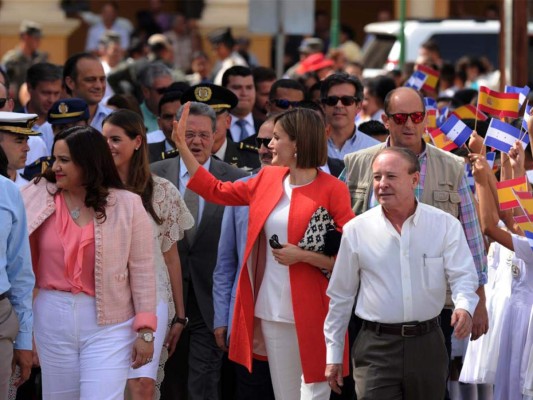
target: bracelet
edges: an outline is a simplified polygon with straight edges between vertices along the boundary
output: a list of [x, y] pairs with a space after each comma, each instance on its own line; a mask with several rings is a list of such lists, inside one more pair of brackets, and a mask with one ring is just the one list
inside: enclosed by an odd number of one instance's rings
[[176, 324], [177, 323], [181, 324], [185, 327], [187, 326], [189, 321], [187, 317], [183, 318], [181, 318], [177, 315], [176, 314], [172, 320], [171, 324], [172, 326]]

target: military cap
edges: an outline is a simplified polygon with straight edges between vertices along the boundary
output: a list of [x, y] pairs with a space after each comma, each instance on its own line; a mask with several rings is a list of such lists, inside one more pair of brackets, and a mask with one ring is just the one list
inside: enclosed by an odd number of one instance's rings
[[33, 21], [27, 20], [23, 20], [21, 23], [20, 28], [19, 30], [20, 34], [26, 34], [34, 36], [42, 36], [42, 30], [41, 25]]
[[165, 35], [161, 34], [153, 34], [148, 38], [147, 43], [150, 48], [153, 49], [157, 47], [163, 47], [172, 48], [171, 42], [170, 41]]
[[304, 38], [301, 43], [298, 49], [300, 53], [308, 54], [319, 53], [323, 51], [324, 47], [324, 45], [322, 39], [318, 38], [310, 37], [312, 38]]
[[22, 175], [26, 180], [31, 180], [37, 175], [45, 172], [47, 168], [51, 167], [54, 161], [54, 156], [46, 156], [38, 159], [31, 164], [26, 166]]
[[216, 112], [217, 112], [233, 109], [238, 103], [238, 97], [230, 90], [214, 84], [205, 83], [193, 86], [183, 93], [181, 99], [181, 103], [184, 104], [189, 101], [192, 101], [204, 103], [210, 106]]
[[231, 32], [231, 28], [227, 27], [228, 28], [222, 28], [211, 31], [208, 35], [208, 40], [213, 44], [218, 44], [223, 43], [231, 47], [235, 44], [235, 40]]
[[108, 45], [112, 43], [121, 43], [121, 37], [119, 33], [115, 31], [111, 30], [107, 30], [101, 37], [100, 39], [100, 43], [104, 45]]
[[84, 100], [77, 98], [70, 98], [66, 99], [61, 99], [55, 102], [50, 109], [47, 116], [47, 122], [53, 125], [72, 123], [82, 120], [89, 120], [90, 117], [88, 105]]
[[38, 118], [37, 114], [30, 114], [10, 112], [0, 111], [0, 132], [5, 133], [20, 134], [30, 136], [37, 136], [41, 133], [33, 130], [32, 131], [32, 127]]

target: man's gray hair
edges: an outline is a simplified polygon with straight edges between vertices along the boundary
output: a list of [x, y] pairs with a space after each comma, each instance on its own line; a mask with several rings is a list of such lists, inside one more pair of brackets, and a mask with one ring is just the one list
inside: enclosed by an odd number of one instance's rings
[[155, 61], [150, 63], [143, 68], [141, 70], [138, 75], [138, 81], [143, 87], [151, 88], [155, 79], [159, 77], [166, 76], [172, 77], [172, 71], [163, 63], [159, 61]]
[[[212, 124], [212, 132], [214, 133], [216, 130], [216, 113], [211, 107], [204, 103], [198, 102], [190, 102], [190, 108], [189, 115], [203, 116], [210, 117]], [[182, 105], [178, 111], [175, 119], [179, 121], [183, 112], [184, 106]]]

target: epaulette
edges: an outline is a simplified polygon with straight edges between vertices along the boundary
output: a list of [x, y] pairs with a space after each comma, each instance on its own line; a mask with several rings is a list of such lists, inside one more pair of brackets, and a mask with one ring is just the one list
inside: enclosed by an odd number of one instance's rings
[[178, 156], [179, 156], [179, 152], [177, 149], [173, 149], [165, 152], [162, 152], [161, 157], [162, 160], [174, 158]]
[[258, 153], [258, 149], [257, 147], [243, 142], [239, 142], [238, 145], [238, 149], [240, 150], [244, 150], [253, 152]]
[[53, 164], [54, 160], [54, 156], [46, 156], [38, 159], [31, 164], [25, 167], [22, 175], [26, 180], [31, 180], [37, 175], [42, 173]]

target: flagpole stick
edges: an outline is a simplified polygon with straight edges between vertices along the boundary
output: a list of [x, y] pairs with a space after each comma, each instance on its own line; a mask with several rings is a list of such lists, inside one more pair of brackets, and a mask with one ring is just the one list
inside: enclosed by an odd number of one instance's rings
[[475, 124], [474, 129], [477, 133], [477, 125], [479, 109], [479, 92], [478, 94], [476, 106], [475, 120]]

